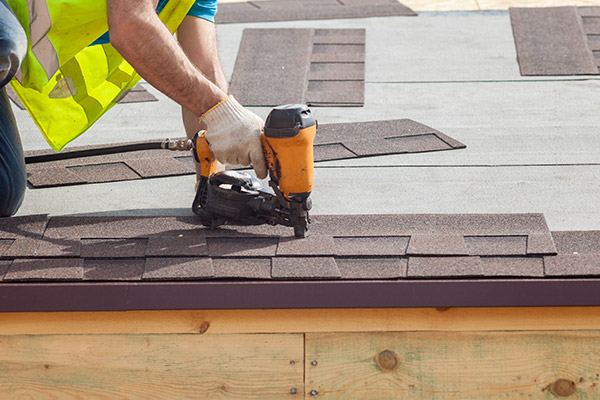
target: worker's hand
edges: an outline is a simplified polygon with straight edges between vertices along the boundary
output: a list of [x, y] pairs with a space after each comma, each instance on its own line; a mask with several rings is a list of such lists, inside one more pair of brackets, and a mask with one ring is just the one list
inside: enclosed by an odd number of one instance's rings
[[258, 178], [263, 179], [268, 175], [261, 142], [261, 135], [264, 125], [263, 119], [245, 108], [236, 101], [233, 96], [229, 96], [226, 100], [218, 104], [203, 115], [200, 119], [207, 127], [205, 136], [216, 159], [224, 164], [245, 166], [252, 165]]

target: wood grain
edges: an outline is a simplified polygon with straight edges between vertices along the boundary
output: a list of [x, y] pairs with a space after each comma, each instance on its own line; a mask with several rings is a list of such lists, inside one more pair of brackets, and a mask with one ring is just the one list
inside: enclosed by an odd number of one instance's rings
[[303, 393], [303, 335], [278, 335], [74, 335], [0, 336], [0, 398], [5, 399], [225, 399], [284, 399], [292, 396], [291, 388]]
[[45, 334], [113, 334], [117, 333], [146, 334], [204, 333], [208, 334], [333, 332], [378, 331], [483, 331], [506, 330], [559, 330], [572, 329], [600, 330], [600, 307], [545, 307], [533, 308], [523, 307], [519, 308], [461, 308], [439, 309], [430, 308], [412, 309], [393, 308], [385, 309], [305, 309], [283, 310], [182, 310], [160, 311], [96, 312], [14, 313], [0, 313], [0, 335]]
[[600, 331], [586, 332], [457, 332], [453, 333], [423, 332], [320, 334], [306, 334], [306, 394], [316, 393], [319, 399], [437, 399], [553, 399], [567, 397], [571, 399], [600, 399], [600, 353], [598, 349]]

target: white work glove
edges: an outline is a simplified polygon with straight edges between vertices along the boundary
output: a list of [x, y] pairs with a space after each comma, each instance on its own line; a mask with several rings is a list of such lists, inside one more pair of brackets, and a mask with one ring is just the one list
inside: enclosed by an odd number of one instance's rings
[[206, 124], [206, 132], [205, 136], [216, 159], [223, 164], [245, 166], [252, 165], [259, 179], [264, 179], [268, 175], [261, 142], [261, 135], [264, 125], [263, 119], [245, 108], [236, 101], [233, 96], [229, 96], [226, 100], [218, 104], [207, 112], [199, 119]]

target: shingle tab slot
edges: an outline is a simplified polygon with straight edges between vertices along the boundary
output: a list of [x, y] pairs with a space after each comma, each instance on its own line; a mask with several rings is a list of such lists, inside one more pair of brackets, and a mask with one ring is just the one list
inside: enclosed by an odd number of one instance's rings
[[416, 234], [411, 236], [408, 247], [407, 254], [412, 255], [469, 255], [464, 239], [462, 235], [448, 234]]
[[338, 256], [398, 256], [405, 255], [409, 241], [409, 236], [389, 236], [387, 237], [334, 237], [335, 247], [335, 254]]

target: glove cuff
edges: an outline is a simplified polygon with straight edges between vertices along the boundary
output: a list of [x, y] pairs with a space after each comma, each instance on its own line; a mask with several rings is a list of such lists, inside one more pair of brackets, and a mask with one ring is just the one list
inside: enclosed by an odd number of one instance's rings
[[242, 120], [246, 117], [247, 112], [242, 105], [238, 103], [236, 99], [231, 94], [228, 98], [218, 103], [200, 117], [200, 121], [206, 122], [207, 127], [223, 126]]

